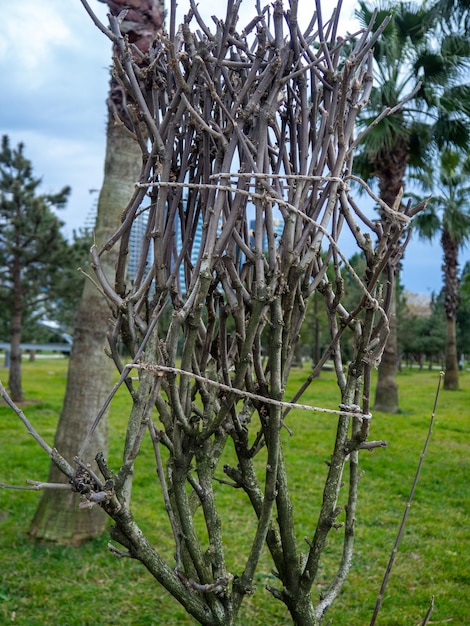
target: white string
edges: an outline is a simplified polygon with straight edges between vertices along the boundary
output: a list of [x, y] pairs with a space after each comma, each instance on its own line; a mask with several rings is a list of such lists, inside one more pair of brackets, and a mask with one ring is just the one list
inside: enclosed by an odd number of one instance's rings
[[301, 410], [360, 418], [365, 419], [372, 419], [372, 414], [362, 414], [359, 406], [355, 405], [339, 405], [345, 409], [340, 410], [330, 409], [308, 405], [286, 402], [255, 394], [246, 390], [241, 390], [188, 371], [183, 370], [175, 367], [171, 367], [158, 364], [142, 363], [131, 363], [125, 367], [130, 368], [142, 369], [154, 372], [158, 376], [163, 376], [164, 373], [172, 373], [185, 375], [228, 392], [233, 393], [242, 397], [285, 408], [292, 408]]

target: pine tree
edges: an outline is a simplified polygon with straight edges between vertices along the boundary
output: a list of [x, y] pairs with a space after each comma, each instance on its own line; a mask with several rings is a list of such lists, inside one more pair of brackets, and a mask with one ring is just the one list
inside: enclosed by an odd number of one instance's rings
[[10, 352], [9, 386], [12, 399], [16, 402], [24, 401], [21, 380], [21, 353], [20, 346], [24, 313], [39, 311], [53, 298], [57, 290], [58, 277], [62, 269], [67, 243], [61, 232], [62, 223], [52, 210], [64, 207], [70, 190], [67, 186], [56, 194], [39, 194], [41, 179], [33, 176], [32, 163], [24, 156], [24, 145], [20, 143], [15, 149], [11, 149], [8, 137], [3, 135], [0, 156], [0, 286], [3, 305], [9, 318]]

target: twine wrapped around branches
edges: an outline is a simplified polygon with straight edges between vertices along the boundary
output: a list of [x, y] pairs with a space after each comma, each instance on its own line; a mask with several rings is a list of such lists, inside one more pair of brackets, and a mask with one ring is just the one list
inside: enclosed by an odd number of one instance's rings
[[[285, 5], [279, 0], [261, 11], [241, 30], [238, 26], [240, 1], [228, 0], [225, 18], [206, 25], [193, 0], [181, 26], [176, 25], [176, 0], [170, 0], [168, 30], [135, 62], [118, 18], [110, 16], [110, 28], [100, 23], [85, 0], [81, 0], [99, 28], [114, 42], [114, 77], [126, 95], [128, 127], [142, 148], [142, 172], [118, 230], [102, 248], [91, 253], [98, 283], [113, 312], [115, 326], [109, 336], [111, 354], [121, 374], [117, 387], [125, 382], [133, 398], [120, 469], [111, 471], [103, 457], [96, 459], [105, 481], [90, 481], [83, 498], [104, 508], [116, 523], [111, 537], [126, 549], [112, 547], [113, 553], [139, 559], [201, 625], [235, 625], [242, 600], [254, 590], [254, 577], [263, 547], [267, 546], [280, 584], [268, 590], [286, 605], [296, 625], [317, 625], [338, 594], [352, 562], [358, 479], [358, 451], [386, 445], [383, 441], [367, 441], [371, 419], [369, 407], [370, 370], [380, 359], [388, 331], [388, 311], [395, 267], [403, 251], [403, 236], [417, 207], [387, 206], [380, 224], [367, 218], [352, 195], [356, 118], [368, 101], [372, 86], [372, 48], [386, 22], [371, 35], [372, 26], [352, 39], [337, 37], [339, 13], [324, 22], [319, 0], [305, 31], [298, 22], [296, 0]], [[323, 298], [330, 334], [320, 359], [312, 365], [311, 384], [329, 358], [333, 362], [339, 389], [336, 439], [329, 463], [318, 520], [313, 523], [305, 555], [297, 544], [281, 431], [288, 410], [297, 405], [305, 386], [289, 401], [284, 392], [309, 301], [314, 293]], [[175, 546], [175, 562], [167, 563], [138, 527], [129, 507], [134, 463], [147, 432], [154, 446], [156, 471]], [[243, 489], [250, 501], [257, 528], [240, 552], [245, 562], [239, 571], [231, 571], [225, 557], [223, 531], [214, 487]], [[342, 528], [343, 547], [337, 571], [319, 599], [311, 594], [331, 528]], [[347, 232], [364, 256], [366, 269], [360, 277], [349, 264], [341, 245]], [[129, 275], [128, 256], [132, 228], [139, 219], [144, 225], [140, 259]], [[100, 268], [102, 258], [115, 245], [120, 249], [113, 285]], [[344, 305], [344, 267], [360, 287], [356, 303]], [[344, 522], [338, 524], [340, 487], [347, 482]], [[125, 366], [120, 360], [122, 343], [134, 362]], [[201, 507], [204, 531], [194, 522], [195, 508]], [[237, 462], [227, 463], [226, 447], [235, 452]], [[348, 365], [342, 355], [347, 342], [351, 356]], [[138, 368], [138, 384], [130, 378], [131, 368]], [[312, 465], [307, 471], [314, 481], [318, 469]], [[79, 456], [86, 459], [86, 440]], [[288, 426], [295, 431], [295, 415]]]
[[[111, 18], [109, 33], [117, 51], [114, 72], [135, 112], [134, 133], [143, 150], [142, 174], [118, 232], [93, 257], [99, 283], [115, 313], [116, 327], [111, 336], [111, 351], [134, 399], [125, 445], [123, 465], [114, 478], [117, 496], [125, 510], [130, 493], [133, 464], [148, 423], [155, 446], [169, 455], [165, 472], [157, 454], [158, 473], [175, 540], [176, 575], [152, 572], [201, 623], [234, 623], [242, 599], [251, 589], [261, 550], [266, 542], [282, 585], [271, 593], [285, 602], [296, 624], [317, 624], [338, 594], [351, 562], [358, 475], [358, 450], [381, 446], [385, 442], [367, 442], [370, 421], [369, 400], [370, 370], [380, 359], [388, 331], [387, 314], [393, 282], [393, 268], [402, 253], [403, 236], [415, 207], [386, 207], [380, 225], [369, 220], [351, 196], [355, 122], [372, 89], [372, 47], [381, 30], [363, 32], [354, 40], [336, 38], [338, 13], [324, 24], [319, 3], [305, 33], [298, 27], [296, 2], [290, 2], [288, 10], [277, 0], [271, 10], [262, 10], [243, 30], [237, 30], [239, 2], [227, 2], [226, 18], [207, 26], [193, 1], [182, 25], [177, 29], [175, 5], [171, 4], [169, 31], [152, 44], [147, 58], [134, 65], [117, 18]], [[329, 320], [330, 341], [312, 373], [317, 374], [328, 358], [332, 358], [340, 390], [337, 437], [324, 489], [323, 505], [304, 560], [299, 557], [280, 436], [284, 412], [290, 409], [284, 392], [310, 296], [316, 292], [322, 295]], [[235, 485], [248, 493], [258, 524], [241, 573], [229, 572], [224, 558], [223, 537], [213, 487], [219, 465]], [[336, 576], [318, 604], [310, 597], [327, 537], [339, 513], [337, 502], [346, 462], [349, 472], [343, 555]], [[131, 277], [128, 272], [127, 253], [132, 228], [137, 219], [146, 221], [140, 260]], [[344, 231], [348, 231], [365, 257], [366, 272], [357, 276], [340, 247]], [[115, 245], [121, 247], [114, 285], [109, 284], [100, 268], [100, 257]], [[188, 487], [202, 508], [211, 554], [209, 565], [196, 526]], [[345, 308], [342, 268], [347, 267], [360, 287], [357, 303]], [[189, 589], [205, 589], [202, 603], [210, 618], [191, 608], [187, 598]], [[126, 367], [119, 362], [118, 339], [124, 342], [135, 363]], [[237, 455], [237, 466], [224, 465], [224, 449], [231, 440]], [[343, 361], [342, 346], [352, 338], [352, 358], [348, 368]], [[135, 388], [128, 377], [131, 367], [138, 366], [139, 384]], [[170, 586], [183, 580], [194, 582], [175, 593]], [[118, 523], [119, 532], [129, 541], [129, 532]], [[265, 465], [264, 480], [259, 479], [259, 462]]]

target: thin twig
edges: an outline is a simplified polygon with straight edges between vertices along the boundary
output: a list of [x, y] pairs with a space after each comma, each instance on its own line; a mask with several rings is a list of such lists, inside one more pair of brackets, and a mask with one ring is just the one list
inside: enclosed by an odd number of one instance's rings
[[107, 547], [110, 552], [114, 556], [118, 558], [136, 558], [131, 555], [129, 551], [125, 551], [118, 548], [109, 542], [108, 541]]
[[397, 536], [384, 576], [370, 624], [370, 626], [374, 626], [381, 607], [384, 595], [397, 553], [399, 545], [403, 536], [408, 515], [410, 510], [416, 487], [417, 486], [424, 459], [432, 434], [434, 421], [441, 384], [444, 377], [444, 372], [440, 372], [434, 403], [433, 410], [426, 439], [423, 448], [408, 499], [405, 508], [403, 516]]
[[77, 270], [83, 277], [91, 282], [96, 288], [99, 293], [104, 297], [106, 298], [105, 293], [99, 284], [91, 275], [86, 272], [80, 267]]
[[358, 447], [359, 450], [367, 450], [371, 451], [374, 449], [381, 447], [387, 447], [388, 443], [384, 440], [377, 440], [379, 441], [362, 442]]
[[[83, 457], [85, 452], [98, 425], [110, 404], [114, 396], [122, 384], [128, 376], [132, 368], [125, 366], [122, 371], [119, 379], [109, 394], [90, 427], [81, 445], [78, 455], [79, 458]], [[142, 354], [153, 331], [159, 319], [161, 313], [164, 309], [161, 309], [160, 312], [154, 315], [145, 337], [141, 343], [135, 356], [136, 360]]]
[[[324, 235], [340, 257], [345, 266], [371, 305], [375, 308], [386, 318], [385, 312], [361, 280], [340, 248], [337, 242], [327, 230], [323, 226], [290, 203], [275, 195], [262, 194], [237, 188], [235, 189], [229, 185], [221, 185], [202, 183], [185, 183], [162, 181], [148, 183], [136, 183], [136, 187], [168, 187], [211, 190], [232, 192], [236, 194], [248, 197], [252, 200], [259, 200], [272, 203], [286, 208], [313, 225]], [[410, 218], [405, 214], [395, 211], [383, 202], [380, 201], [383, 207], [389, 214], [408, 224]], [[345, 186], [344, 181], [337, 177], [321, 177], [306, 176], [305, 179], [318, 180], [329, 180]], [[366, 189], [375, 199], [376, 197], [367, 185], [364, 183]], [[356, 180], [356, 177], [349, 177]]]
[[84, 8], [92, 20], [99, 30], [109, 38], [114, 43], [116, 43], [117, 39], [113, 32], [106, 27], [99, 19], [93, 11], [86, 0], [80, 0]]
[[176, 569], [181, 569], [182, 565], [181, 556], [181, 549], [180, 534], [172, 506], [165, 477], [165, 473], [159, 447], [159, 435], [153, 421], [149, 418], [148, 423], [149, 431], [153, 445], [156, 463], [156, 471], [159, 479], [166, 511], [170, 522], [175, 542], [175, 553]]
[[429, 622], [431, 616], [434, 609], [434, 596], [431, 597], [430, 605], [423, 621], [421, 626], [427, 626], [427, 625]]
[[5, 489], [15, 490], [36, 491], [45, 489], [62, 490], [72, 490], [72, 485], [65, 483], [49, 483], [41, 482], [37, 481], [27, 480], [28, 485], [13, 485], [4, 483], [0, 483], [0, 488]]

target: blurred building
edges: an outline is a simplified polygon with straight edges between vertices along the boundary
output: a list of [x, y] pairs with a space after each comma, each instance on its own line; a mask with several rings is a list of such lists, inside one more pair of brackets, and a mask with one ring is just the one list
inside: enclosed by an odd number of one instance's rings
[[[134, 280], [137, 273], [144, 243], [148, 219], [148, 211], [144, 211], [136, 217], [132, 226], [129, 242], [128, 257], [128, 265], [127, 274], [130, 281]], [[150, 246], [147, 259], [147, 267], [150, 267], [153, 261], [153, 247]]]

